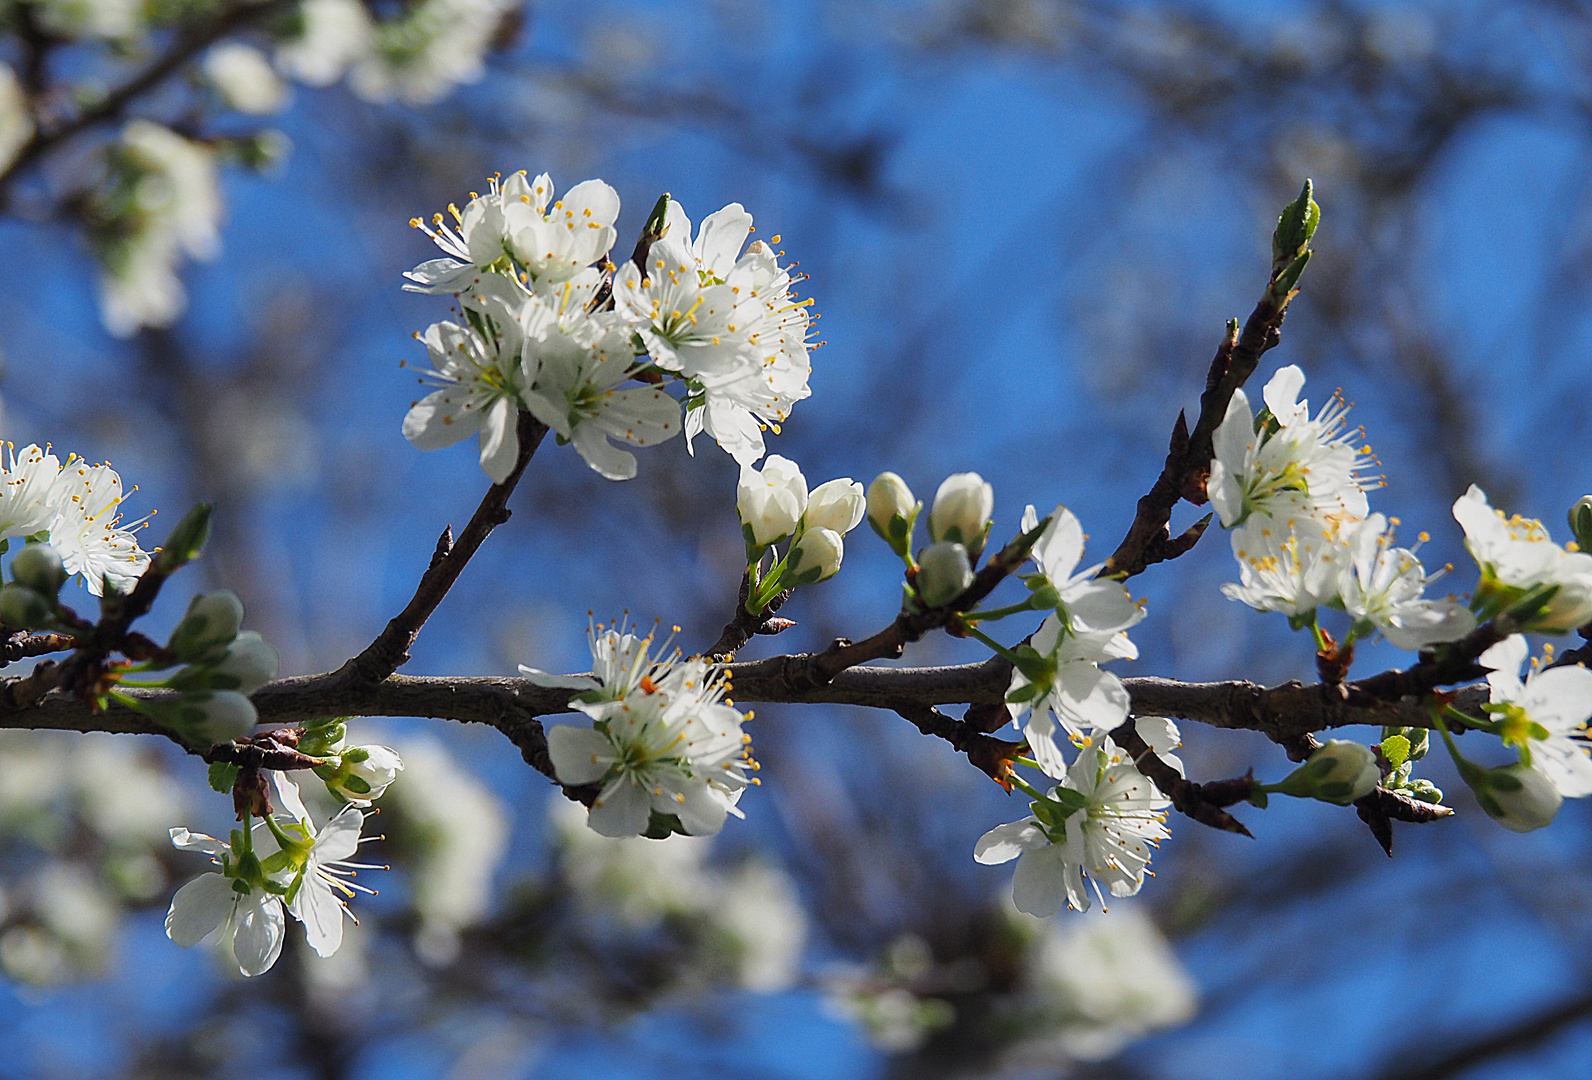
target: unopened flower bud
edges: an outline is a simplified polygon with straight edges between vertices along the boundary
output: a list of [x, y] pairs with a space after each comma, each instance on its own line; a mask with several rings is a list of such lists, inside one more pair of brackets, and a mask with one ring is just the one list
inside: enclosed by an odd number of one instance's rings
[[188, 696], [183, 702], [184, 725], [198, 744], [218, 744], [251, 735], [258, 719], [256, 709], [246, 696], [235, 691], [223, 690]]
[[843, 557], [843, 540], [840, 532], [827, 528], [809, 528], [792, 547], [788, 560], [785, 580], [789, 586], [812, 584], [832, 577], [839, 570]]
[[949, 477], [939, 486], [929, 517], [930, 539], [935, 542], [951, 541], [962, 545], [975, 560], [983, 548], [993, 510], [993, 488], [976, 473], [959, 473]]
[[859, 524], [865, 512], [866, 501], [862, 485], [848, 478], [841, 478], [824, 483], [810, 493], [803, 521], [805, 529], [827, 528], [843, 536]]
[[1363, 744], [1342, 740], [1330, 740], [1312, 754], [1311, 758], [1272, 789], [1288, 795], [1304, 798], [1313, 798], [1341, 805], [1348, 805], [1372, 792], [1382, 778], [1374, 753]]
[[240, 632], [227, 649], [225, 657], [211, 668], [212, 685], [222, 689], [234, 689], [245, 695], [249, 695], [276, 677], [279, 669], [279, 653], [255, 631]]
[[924, 605], [931, 608], [945, 605], [956, 599], [972, 584], [973, 574], [967, 551], [962, 544], [950, 541], [931, 544], [918, 555], [917, 592]]
[[1530, 767], [1517, 762], [1507, 766], [1489, 769], [1475, 767], [1461, 768], [1461, 775], [1472, 788], [1478, 803], [1486, 813], [1505, 828], [1517, 832], [1527, 832], [1549, 825], [1562, 804], [1562, 795], [1545, 775]]
[[243, 606], [236, 596], [228, 591], [198, 595], [192, 601], [185, 615], [168, 642], [168, 648], [184, 663], [197, 663], [219, 659], [225, 647], [237, 637], [243, 613]]
[[60, 554], [49, 544], [27, 544], [12, 560], [11, 570], [14, 581], [48, 597], [55, 596], [68, 577]]
[[21, 629], [33, 629], [50, 625], [53, 620], [52, 606], [46, 597], [25, 585], [10, 583], [0, 589], [0, 621], [11, 627]]
[[328, 789], [349, 803], [358, 806], [366, 806], [381, 795], [404, 767], [397, 751], [385, 746], [373, 745], [350, 747], [343, 751], [340, 764], [332, 775], [323, 779]]
[[778, 455], [770, 455], [761, 470], [749, 466], [742, 469], [737, 492], [737, 511], [741, 522], [749, 553], [757, 552], [793, 534], [807, 507], [808, 497], [805, 479], [796, 464]]
[[910, 489], [898, 474], [888, 471], [879, 475], [867, 489], [866, 512], [871, 528], [890, 545], [897, 555], [904, 558], [910, 549], [912, 527], [920, 507]]

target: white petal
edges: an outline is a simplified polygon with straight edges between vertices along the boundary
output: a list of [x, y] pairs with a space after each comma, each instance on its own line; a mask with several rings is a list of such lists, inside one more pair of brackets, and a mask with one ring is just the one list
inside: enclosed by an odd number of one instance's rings
[[564, 724], [559, 724], [548, 729], [547, 736], [549, 754], [560, 782], [569, 785], [593, 783], [601, 779], [609, 770], [613, 749], [608, 739], [595, 729]]
[[753, 219], [739, 203], [731, 203], [703, 220], [694, 249], [705, 268], [721, 279], [726, 278], [731, 268], [736, 264], [739, 254], [751, 231]]
[[292, 913], [304, 926], [307, 943], [322, 957], [331, 956], [342, 943], [344, 908], [328, 884], [307, 874], [291, 908]]
[[581, 424], [574, 429], [571, 441], [577, 450], [593, 469], [605, 478], [612, 480], [629, 480], [637, 474], [637, 463], [634, 455], [610, 444], [606, 433], [594, 423], [589, 422]]
[[357, 850], [363, 822], [363, 813], [353, 806], [347, 806], [328, 822], [316, 836], [314, 847], [314, 856], [321, 864], [343, 860], [352, 856]]
[[519, 670], [529, 682], [542, 687], [581, 690], [599, 689], [602, 684], [590, 675], [560, 675], [547, 672], [524, 665], [519, 665]]
[[1084, 539], [1081, 524], [1075, 515], [1062, 506], [1058, 506], [1044, 534], [1033, 548], [1032, 557], [1041, 570], [1054, 584], [1061, 585], [1070, 577], [1083, 552]]
[[1019, 910], [1038, 917], [1050, 917], [1068, 905], [1068, 892], [1066, 881], [1067, 868], [1058, 851], [1052, 848], [1025, 853], [1019, 860], [1014, 874], [1013, 891], [1013, 902]]
[[[290, 815], [295, 822], [310, 822], [310, 816], [302, 800], [298, 785], [289, 773], [282, 771], [273, 771], [272, 778], [277, 790], [281, 809]], [[309, 827], [314, 828], [312, 822]]]
[[1522, 634], [1514, 634], [1484, 651], [1478, 658], [1478, 662], [1481, 666], [1517, 677], [1527, 657], [1529, 650], [1527, 639]]
[[234, 953], [242, 973], [247, 976], [260, 975], [274, 965], [280, 953], [285, 933], [285, 918], [281, 902], [277, 898], [251, 896], [240, 901], [234, 936]]
[[692, 836], [714, 835], [722, 830], [728, 810], [728, 805], [722, 796], [703, 781], [686, 782], [679, 791], [684, 797], [684, 802], [671, 801], [669, 810], [678, 816], [685, 831]]
[[184, 850], [195, 850], [218, 856], [231, 851], [229, 845], [205, 834], [195, 833], [185, 828], [170, 828], [170, 836], [174, 847]]
[[483, 421], [480, 440], [480, 465], [495, 485], [504, 483], [513, 470], [519, 451], [517, 432], [517, 411], [513, 401], [505, 397], [493, 401]]
[[651, 797], [638, 783], [625, 779], [609, 785], [591, 809], [588, 819], [589, 826], [601, 835], [618, 838], [638, 835], [648, 828], [651, 811]]
[[173, 897], [164, 926], [168, 936], [178, 946], [191, 947], [218, 929], [231, 913], [237, 894], [232, 890], [232, 881], [219, 873], [206, 873], [185, 884]]
[[977, 862], [988, 865], [1001, 864], [1017, 858], [1025, 852], [1048, 846], [1049, 842], [1034, 819], [1000, 825], [984, 834], [975, 845], [974, 857]]
[[431, 450], [451, 445], [479, 430], [483, 419], [481, 410], [470, 404], [471, 396], [464, 388], [450, 386], [436, 391], [411, 407], [403, 422], [402, 430], [404, 435], [418, 450]]

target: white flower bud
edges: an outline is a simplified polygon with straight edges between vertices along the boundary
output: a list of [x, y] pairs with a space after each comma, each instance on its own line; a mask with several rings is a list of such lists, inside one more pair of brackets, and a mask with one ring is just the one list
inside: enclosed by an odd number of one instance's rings
[[1359, 743], [1343, 740], [1331, 740], [1314, 752], [1309, 759], [1275, 787], [1280, 793], [1303, 798], [1313, 798], [1346, 806], [1372, 792], [1381, 780], [1381, 773], [1374, 754], [1369, 748]]
[[397, 752], [387, 746], [373, 745], [349, 747], [342, 752], [341, 763], [335, 774], [325, 780], [327, 788], [354, 806], [366, 806], [379, 797], [405, 767]]
[[212, 676], [219, 676], [237, 685], [230, 686], [217, 682], [211, 683], [248, 695], [276, 677], [279, 669], [279, 653], [255, 631], [240, 632], [227, 649], [225, 657], [211, 669]]
[[938, 488], [929, 518], [930, 539], [936, 542], [953, 541], [962, 544], [974, 559], [982, 550], [993, 510], [993, 488], [976, 473], [959, 473], [948, 477]]
[[888, 471], [879, 475], [867, 489], [866, 511], [871, 528], [892, 547], [898, 556], [905, 557], [911, 546], [911, 535], [919, 505], [910, 489], [899, 475]]
[[954, 542], [939, 542], [926, 547], [918, 556], [917, 592], [926, 607], [939, 607], [952, 601], [968, 588], [974, 579], [967, 551], [962, 544]]
[[1548, 825], [1557, 813], [1564, 798], [1547, 777], [1535, 769], [1517, 762], [1507, 766], [1490, 769], [1461, 769], [1461, 773], [1472, 788], [1479, 804], [1486, 813], [1505, 828], [1517, 832], [1528, 832]]
[[779, 455], [772, 455], [767, 458], [761, 471], [749, 466], [742, 469], [737, 494], [737, 509], [749, 550], [760, 550], [793, 534], [807, 507], [808, 495], [805, 479], [795, 463]]
[[54, 547], [47, 544], [28, 544], [14, 556], [11, 566], [12, 577], [15, 581], [47, 597], [56, 595], [68, 576], [61, 557]]
[[806, 529], [824, 528], [843, 535], [856, 528], [864, 516], [866, 502], [862, 485], [847, 477], [827, 482], [814, 489], [809, 496], [803, 522]]
[[828, 528], [809, 528], [793, 546], [789, 556], [785, 579], [788, 586], [804, 585], [826, 580], [836, 574], [843, 560], [843, 539], [840, 533]]
[[256, 709], [246, 696], [235, 691], [222, 690], [187, 697], [182, 704], [187, 727], [197, 742], [210, 745], [228, 742], [251, 735], [258, 720]]
[[168, 643], [168, 648], [181, 660], [189, 663], [202, 662], [220, 655], [223, 649], [237, 637], [243, 614], [243, 606], [237, 597], [228, 590], [215, 593], [198, 595], [194, 598]]

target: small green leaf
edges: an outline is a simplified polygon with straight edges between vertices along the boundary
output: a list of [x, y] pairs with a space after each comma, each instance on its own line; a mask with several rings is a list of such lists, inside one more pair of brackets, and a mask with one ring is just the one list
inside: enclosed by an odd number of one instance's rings
[[224, 793], [232, 791], [235, 782], [241, 770], [240, 766], [233, 763], [220, 761], [209, 764], [208, 775], [210, 787], [217, 792]]
[[1384, 758], [1396, 769], [1405, 763], [1408, 759], [1411, 746], [1409, 739], [1402, 735], [1395, 735], [1384, 739], [1381, 745], [1381, 751]]

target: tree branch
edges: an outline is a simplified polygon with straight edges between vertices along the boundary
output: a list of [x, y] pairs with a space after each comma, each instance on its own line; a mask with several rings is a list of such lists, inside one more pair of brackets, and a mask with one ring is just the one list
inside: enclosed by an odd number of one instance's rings
[[263, 19], [290, 5], [294, 0], [268, 0], [262, 3], [243, 2], [227, 9], [206, 24], [181, 30], [166, 51], [140, 72], [70, 120], [52, 128], [39, 125], [30, 139], [20, 149], [7, 167], [0, 171], [0, 203], [4, 202], [5, 192], [13, 178], [56, 146], [89, 129], [117, 118], [138, 98], [182, 69], [186, 64], [216, 41]]
[[495, 527], [510, 519], [507, 503], [548, 428], [527, 412], [520, 412], [517, 423], [518, 455], [514, 467], [503, 483], [491, 486], [456, 543], [451, 536], [451, 526], [445, 530], [411, 601], [366, 649], [343, 665], [337, 674], [347, 682], [367, 685], [381, 682], [409, 659], [409, 651], [427, 619], [440, 604], [469, 561]]

